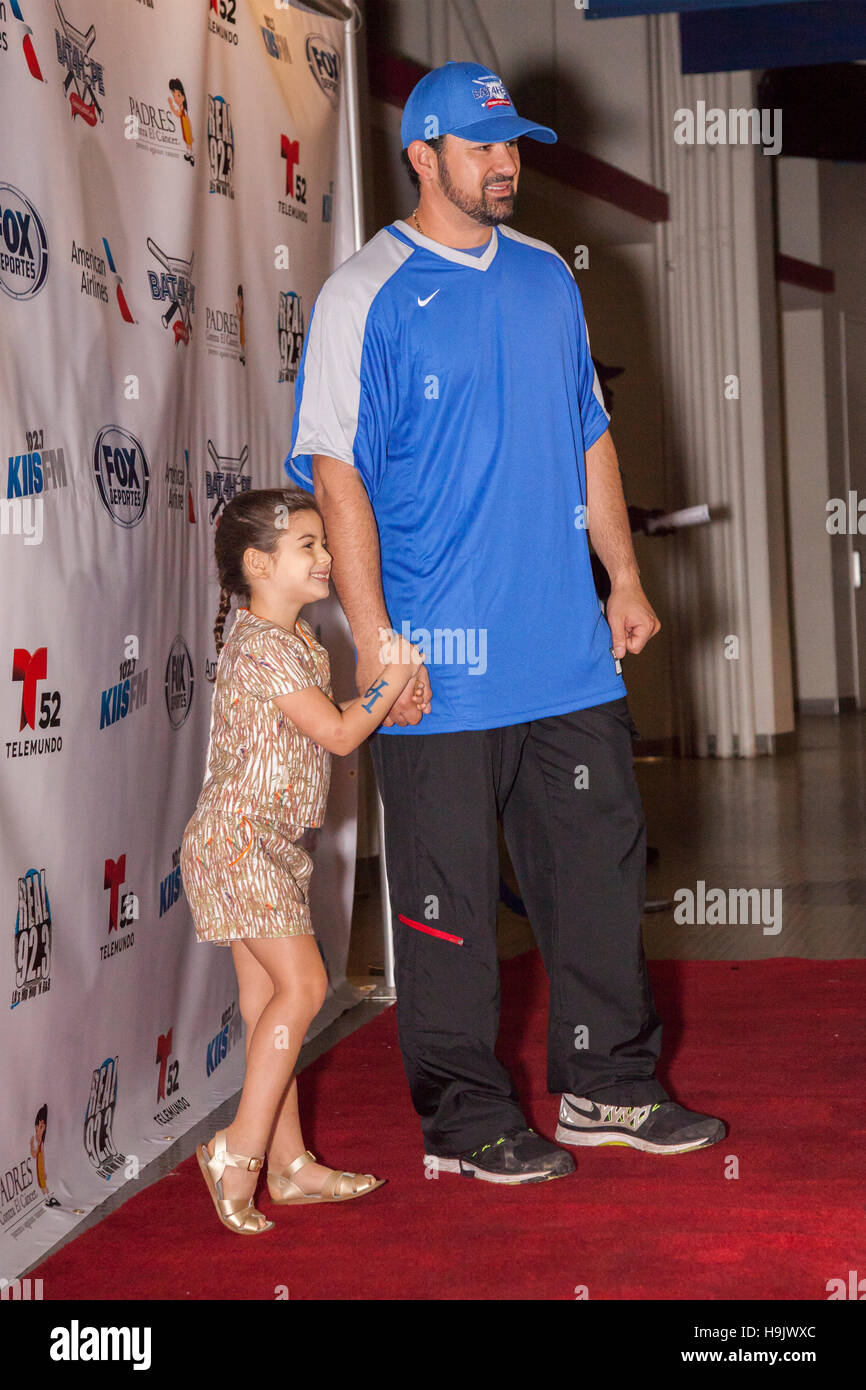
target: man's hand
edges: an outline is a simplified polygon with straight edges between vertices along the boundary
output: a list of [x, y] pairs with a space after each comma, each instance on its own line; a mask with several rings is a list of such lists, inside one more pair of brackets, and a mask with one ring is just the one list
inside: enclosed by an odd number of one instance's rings
[[634, 579], [613, 586], [606, 607], [606, 614], [611, 632], [613, 651], [617, 659], [622, 658], [626, 653], [637, 654], [660, 629], [661, 624], [644, 593], [640, 583]]
[[[430, 713], [432, 694], [428, 672], [426, 666], [419, 666], [411, 675], [403, 691], [382, 723], [384, 728], [395, 724], [402, 726], [418, 724], [424, 713]], [[368, 689], [379, 674], [383, 666], [378, 653], [359, 655], [356, 670], [356, 684], [360, 696]]]

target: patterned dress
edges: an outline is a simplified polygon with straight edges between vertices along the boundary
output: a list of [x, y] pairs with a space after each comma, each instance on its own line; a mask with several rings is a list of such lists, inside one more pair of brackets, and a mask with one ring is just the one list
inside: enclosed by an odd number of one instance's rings
[[205, 778], [195, 811], [183, 834], [180, 868], [198, 939], [228, 945], [232, 939], [281, 937], [313, 933], [308, 903], [308, 888], [313, 865], [310, 856], [295, 843], [309, 826], [320, 826], [324, 820], [331, 769], [331, 754], [301, 732], [273, 702], [273, 697], [316, 685], [331, 697], [328, 652], [317, 642], [309, 624], [299, 619], [294, 634], [241, 608], [218, 658]]

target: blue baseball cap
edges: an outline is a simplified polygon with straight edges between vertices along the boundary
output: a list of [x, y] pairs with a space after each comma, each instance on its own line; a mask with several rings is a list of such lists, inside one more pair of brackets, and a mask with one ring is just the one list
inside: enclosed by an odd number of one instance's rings
[[428, 73], [416, 84], [404, 107], [401, 126], [402, 148], [406, 148], [415, 138], [426, 141], [447, 134], [484, 144], [510, 141], [524, 135], [545, 143], [555, 143], [558, 137], [552, 129], [521, 118], [516, 113], [508, 91], [498, 75], [479, 63], [450, 61]]

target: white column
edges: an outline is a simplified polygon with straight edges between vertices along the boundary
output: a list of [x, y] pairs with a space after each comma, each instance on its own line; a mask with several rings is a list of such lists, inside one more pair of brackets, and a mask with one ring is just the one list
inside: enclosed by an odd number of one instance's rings
[[[671, 195], [671, 217], [658, 231], [658, 264], [665, 445], [665, 494], [683, 506], [706, 501], [720, 518], [710, 526], [671, 539], [674, 573], [671, 621], [675, 632], [676, 725], [684, 754], [748, 757], [773, 746], [774, 736], [793, 727], [781, 454], [775, 277], [770, 209], [770, 158], [754, 145], [675, 144], [675, 112], [696, 109], [698, 100], [723, 111], [754, 106], [751, 73], [682, 76], [676, 15], [649, 18], [655, 182]], [[726, 380], [737, 377], [739, 399], [726, 399]]]

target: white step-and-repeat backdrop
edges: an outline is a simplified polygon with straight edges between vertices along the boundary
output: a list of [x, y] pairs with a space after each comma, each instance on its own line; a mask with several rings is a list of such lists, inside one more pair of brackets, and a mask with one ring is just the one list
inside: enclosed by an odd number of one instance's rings
[[[3, 603], [0, 693], [3, 768], [0, 892], [0, 1278], [13, 1279], [114, 1189], [129, 1182], [165, 1145], [239, 1087], [244, 1041], [229, 951], [196, 943], [180, 879], [180, 839], [201, 787], [209, 723], [217, 592], [212, 546], [219, 510], [238, 489], [283, 485], [296, 375], [309, 311], [323, 279], [354, 249], [341, 24], [299, 9], [249, 0], [0, 0], [0, 490]], [[345, 977], [355, 858], [356, 762], [336, 759], [327, 825], [312, 837], [314, 917], [335, 990], [321, 1018], [338, 1014], [351, 997]], [[329, 600], [306, 611], [332, 655], [336, 694], [350, 697], [352, 652], [343, 615]]]

